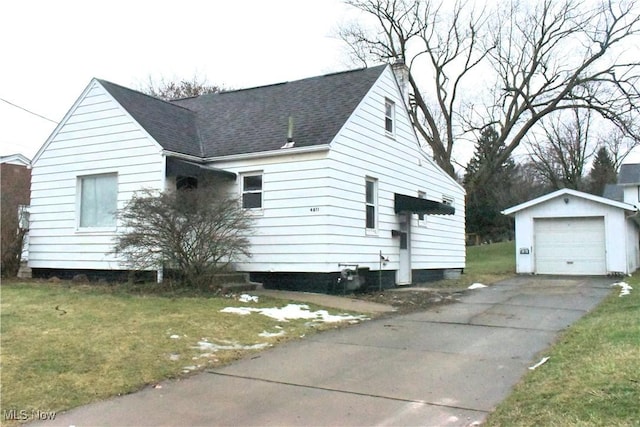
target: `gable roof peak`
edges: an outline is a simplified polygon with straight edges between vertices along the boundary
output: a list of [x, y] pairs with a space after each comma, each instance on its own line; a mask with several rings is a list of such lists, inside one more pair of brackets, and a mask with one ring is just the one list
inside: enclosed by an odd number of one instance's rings
[[172, 100], [166, 100], [144, 92], [140, 90], [132, 89], [113, 82], [107, 80], [94, 77], [93, 79], [97, 81], [104, 86], [111, 86], [117, 88], [121, 90], [132, 92], [137, 94], [148, 98], [154, 101], [165, 103], [171, 105], [175, 105], [181, 108], [186, 108], [177, 104], [173, 104]]
[[388, 64], [337, 72], [302, 79], [243, 89], [223, 91], [167, 101], [102, 79], [94, 78], [144, 129], [164, 150], [199, 157], [204, 159], [279, 150], [287, 139], [291, 121], [295, 122], [295, 134], [296, 148], [329, 145], [356, 108], [380, 77]]
[[510, 215], [556, 198], [567, 195], [619, 208], [634, 212], [638, 210], [635, 206], [630, 204], [587, 193], [567, 188], [563, 188], [552, 192], [504, 210], [501, 213], [505, 215]]

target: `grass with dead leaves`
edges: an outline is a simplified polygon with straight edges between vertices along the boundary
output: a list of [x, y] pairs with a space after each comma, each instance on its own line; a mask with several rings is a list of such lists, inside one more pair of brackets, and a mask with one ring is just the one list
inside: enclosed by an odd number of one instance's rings
[[[1, 390], [3, 419], [11, 411], [60, 411], [115, 395], [133, 392], [148, 384], [229, 362], [255, 350], [252, 346], [259, 347], [291, 339], [336, 325], [325, 323], [311, 323], [307, 320], [280, 321], [258, 314], [242, 315], [219, 312], [227, 306], [282, 307], [286, 301], [263, 298], [258, 302], [245, 303], [225, 297], [137, 295], [104, 286], [37, 283], [4, 283], [1, 288]], [[221, 346], [212, 349], [208, 344]]]
[[622, 279], [634, 287], [630, 294], [620, 297], [618, 288], [598, 307], [567, 330], [545, 356], [550, 356], [549, 361], [541, 367], [529, 373], [516, 387], [514, 392], [489, 416], [486, 426], [640, 426], [640, 274], [636, 273], [634, 277]]

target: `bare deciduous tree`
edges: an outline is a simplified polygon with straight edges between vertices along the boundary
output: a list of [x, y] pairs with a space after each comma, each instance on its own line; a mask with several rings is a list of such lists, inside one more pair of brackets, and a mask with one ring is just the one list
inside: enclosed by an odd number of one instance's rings
[[589, 111], [572, 110], [572, 119], [567, 118], [562, 114], [557, 114], [552, 118], [541, 121], [545, 134], [541, 141], [531, 137], [528, 144], [531, 164], [539, 176], [554, 190], [562, 188], [568, 188], [582, 191], [586, 189], [585, 174], [588, 163], [596, 149], [590, 138], [591, 126], [591, 115]]
[[607, 150], [611, 157], [615, 170], [619, 170], [621, 165], [632, 150], [640, 145], [640, 140], [627, 135], [618, 128], [613, 128], [599, 138], [599, 145], [606, 147]]
[[201, 288], [206, 288], [214, 284], [214, 276], [240, 257], [250, 256], [248, 235], [252, 220], [248, 213], [242, 208], [238, 200], [213, 189], [207, 188], [176, 191], [168, 191], [158, 194], [146, 190], [135, 194], [126, 206], [118, 214], [125, 232], [116, 238], [114, 251], [125, 259], [128, 267], [133, 270], [156, 270], [165, 267], [176, 272], [183, 285]]
[[[409, 111], [414, 128], [429, 146], [437, 163], [453, 177], [455, 174], [452, 158], [454, 143], [457, 137], [461, 104], [460, 100], [463, 82], [489, 53], [480, 44], [487, 17], [483, 12], [476, 14], [472, 9], [467, 13], [468, 2], [456, 1], [451, 12], [445, 12], [442, 4], [404, 0], [348, 0], [347, 3], [376, 18], [379, 31], [372, 34], [362, 27], [356, 25], [342, 29], [340, 35], [350, 46], [355, 57], [365, 65], [370, 58], [376, 61], [404, 61], [409, 69], [409, 79], [412, 95]], [[433, 74], [432, 85], [425, 84], [425, 79], [419, 79], [416, 69], [421, 66]], [[434, 95], [432, 99], [424, 94], [427, 90]]]
[[192, 97], [210, 93], [217, 93], [223, 91], [222, 87], [210, 84], [204, 79], [200, 79], [196, 74], [190, 79], [167, 79], [163, 77], [157, 82], [150, 77], [144, 87], [141, 87], [141, 91], [149, 95], [166, 100], [171, 100]]
[[[458, 1], [448, 10], [443, 3], [409, 0], [349, 0], [346, 2], [376, 19], [377, 31], [371, 32], [361, 26], [343, 28], [341, 35], [360, 60], [393, 61], [398, 58], [404, 59], [409, 69], [413, 100], [410, 107], [413, 124], [431, 149], [438, 164], [453, 176], [452, 156], [454, 143], [469, 132], [478, 132], [488, 124], [497, 127], [500, 143], [507, 148], [494, 160], [501, 165], [525, 139], [526, 135], [546, 117], [559, 110], [586, 109], [596, 112], [632, 138], [640, 138], [637, 120], [640, 97], [639, 86], [640, 68], [637, 54], [640, 19], [635, 1], [601, 0], [597, 3], [581, 0], [541, 0], [528, 9], [520, 2], [499, 3], [496, 10], [475, 12], [468, 3]], [[480, 102], [473, 99], [479, 95], [477, 81], [479, 75], [491, 86]], [[488, 165], [479, 175], [490, 174], [494, 167]], [[438, 117], [443, 121], [444, 127], [438, 126]]]

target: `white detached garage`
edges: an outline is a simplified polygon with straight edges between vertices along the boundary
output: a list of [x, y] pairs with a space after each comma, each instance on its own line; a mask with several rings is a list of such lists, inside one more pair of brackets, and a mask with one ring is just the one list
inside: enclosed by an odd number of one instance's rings
[[516, 273], [524, 273], [569, 275], [602, 275], [618, 273], [628, 274], [636, 270], [640, 264], [639, 235], [637, 208], [632, 205], [569, 189], [562, 189], [507, 209], [502, 214], [515, 216], [516, 254]]

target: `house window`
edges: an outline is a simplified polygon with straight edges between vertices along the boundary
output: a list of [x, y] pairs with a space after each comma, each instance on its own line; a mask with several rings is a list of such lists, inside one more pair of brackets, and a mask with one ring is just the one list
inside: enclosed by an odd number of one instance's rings
[[246, 209], [258, 209], [262, 208], [262, 174], [252, 174], [243, 176], [242, 185], [242, 206]]
[[118, 184], [116, 174], [103, 174], [78, 177], [78, 185], [80, 194], [79, 201], [79, 227], [83, 228], [94, 227], [115, 227], [116, 223]]
[[395, 103], [389, 99], [385, 99], [385, 130], [388, 134], [393, 135], [395, 130]]
[[[425, 214], [418, 214], [418, 225], [426, 225], [426, 221]], [[421, 199], [425, 199], [426, 197], [426, 193], [422, 191], [418, 191], [418, 198]]]
[[450, 197], [446, 196], [443, 196], [442, 201], [442, 203], [448, 206], [453, 206], [454, 202], [454, 199]]
[[376, 229], [377, 203], [377, 180], [370, 178], [366, 178], [366, 229], [374, 230]]

